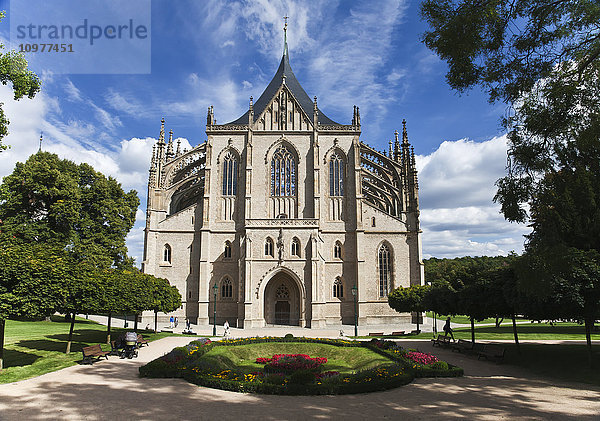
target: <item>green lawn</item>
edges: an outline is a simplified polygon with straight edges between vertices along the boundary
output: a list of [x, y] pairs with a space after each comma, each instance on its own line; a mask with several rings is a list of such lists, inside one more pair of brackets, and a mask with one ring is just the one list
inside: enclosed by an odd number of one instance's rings
[[[563, 322], [555, 323], [553, 326], [548, 323], [539, 323], [538, 322], [517, 324], [517, 329], [519, 340], [585, 340], [585, 326], [574, 323]], [[475, 325], [475, 334], [476, 340], [514, 340], [513, 332], [511, 324], [507, 325], [504, 324], [497, 328], [494, 326], [481, 326]], [[385, 336], [382, 338], [391, 339], [429, 339], [433, 336], [432, 332], [421, 332], [419, 335], [413, 334], [398, 336]], [[455, 339], [471, 339], [471, 334], [470, 327], [453, 329]], [[591, 335], [593, 341], [600, 340], [600, 331], [597, 331]], [[443, 334], [441, 327], [437, 333]], [[367, 336], [361, 336], [358, 338], [371, 338]]]
[[[451, 324], [470, 324], [470, 319], [468, 316], [460, 315], [451, 316]], [[494, 318], [488, 318], [481, 321], [475, 320], [475, 324], [489, 324], [494, 323], [495, 325], [496, 319]], [[438, 325], [445, 322], [448, 316], [436, 314], [438, 321]], [[505, 318], [502, 322], [502, 324], [512, 324], [512, 320]], [[433, 312], [427, 312], [426, 315], [429, 319], [433, 317]], [[523, 319], [517, 318], [516, 320], [517, 322], [528, 321], [527, 319]]]
[[365, 348], [351, 347], [340, 347], [326, 344], [304, 343], [260, 343], [240, 346], [221, 346], [215, 347], [200, 358], [201, 364], [209, 364], [211, 368], [224, 370], [235, 369], [248, 373], [259, 371], [264, 365], [255, 363], [256, 358], [261, 357], [269, 358], [276, 354], [305, 354], [311, 357], [326, 357], [328, 361], [324, 366], [324, 371], [338, 371], [342, 373], [349, 373], [391, 363], [389, 359]]
[[[78, 318], [73, 335], [73, 342], [69, 356], [64, 353], [70, 325], [62, 316], [52, 316], [52, 321], [29, 322], [7, 320], [5, 331], [4, 369], [0, 374], [0, 384], [17, 381], [37, 376], [73, 365], [82, 359], [81, 349], [86, 346], [101, 343], [104, 350], [110, 350], [110, 346], [106, 345], [106, 327], [89, 320]], [[171, 335], [167, 333], [156, 334], [143, 332], [143, 336], [150, 341], [163, 337]], [[117, 338], [127, 329], [117, 328], [112, 328], [112, 337]]]

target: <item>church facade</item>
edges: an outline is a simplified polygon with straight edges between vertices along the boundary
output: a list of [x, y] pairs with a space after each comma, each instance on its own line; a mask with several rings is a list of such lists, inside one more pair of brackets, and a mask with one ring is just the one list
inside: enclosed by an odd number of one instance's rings
[[339, 124], [328, 118], [302, 88], [291, 69], [286, 44], [280, 65], [274, 77], [256, 102], [251, 98], [246, 114], [228, 124], [216, 124], [213, 106], [207, 110], [206, 141], [188, 151], [181, 151], [179, 145], [174, 145], [172, 131], [166, 141], [163, 118], [158, 141], [154, 148], [149, 175], [143, 271], [169, 280], [182, 294], [183, 306], [171, 315], [202, 325], [227, 322], [236, 327], [260, 327], [270, 325], [290, 325], [318, 328], [343, 324], [354, 324], [355, 314], [359, 325], [378, 325], [410, 322], [411, 315], [397, 313], [387, 304], [387, 294], [395, 287], [423, 284], [417, 174], [413, 148], [409, 145], [405, 121], [386, 151], [377, 151], [360, 140], [361, 124], [359, 109], [355, 105], [351, 125]]

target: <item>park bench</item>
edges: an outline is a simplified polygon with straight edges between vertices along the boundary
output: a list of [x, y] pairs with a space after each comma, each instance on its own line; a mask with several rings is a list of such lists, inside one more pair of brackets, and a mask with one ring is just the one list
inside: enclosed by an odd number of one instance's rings
[[391, 336], [403, 336], [405, 333], [405, 331], [396, 331], [391, 333]]
[[383, 332], [379, 333], [375, 332], [372, 332], [367, 335], [369, 336], [383, 336]]
[[100, 344], [95, 345], [82, 348], [83, 358], [83, 363], [87, 363], [92, 364], [94, 361], [94, 359], [98, 360], [103, 357], [107, 358], [111, 351], [102, 351]]
[[140, 348], [144, 345], [149, 346], [149, 341], [143, 338], [141, 334], [137, 334], [137, 344], [138, 348]]
[[464, 352], [471, 352], [473, 349], [474, 343], [471, 341], [460, 339], [459, 338], [457, 343], [453, 344], [453, 351]]
[[498, 363], [502, 362], [505, 354], [505, 348], [498, 345], [492, 344], [485, 344], [482, 350], [478, 351], [478, 359], [484, 357], [487, 359], [494, 359]]
[[444, 347], [452, 345], [452, 341], [450, 336], [439, 334], [437, 338], [432, 339], [432, 346], [438, 345], [439, 347], [444, 346]]

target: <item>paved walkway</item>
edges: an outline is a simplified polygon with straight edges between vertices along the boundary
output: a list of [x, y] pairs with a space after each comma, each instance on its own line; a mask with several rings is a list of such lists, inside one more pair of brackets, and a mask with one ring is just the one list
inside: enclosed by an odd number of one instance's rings
[[140, 350], [139, 359], [121, 360], [115, 357], [94, 364], [82, 366], [78, 365], [32, 379], [10, 384], [0, 385], [0, 421], [19, 420], [165, 420], [268, 420], [341, 419], [345, 420], [378, 419], [411, 419], [422, 420], [437, 419], [492, 420], [502, 419], [553, 420], [575, 419], [580, 420], [598, 420], [600, 416], [600, 388], [577, 384], [562, 383], [542, 378], [526, 376], [517, 368], [481, 361], [446, 350], [432, 349], [429, 341], [400, 341], [403, 346], [434, 352], [442, 358], [465, 369], [465, 376], [461, 378], [417, 379], [410, 384], [390, 391], [346, 396], [275, 396], [244, 394], [198, 387], [179, 379], [147, 379], [138, 377], [138, 367], [178, 346], [188, 343], [192, 339], [187, 337], [168, 337], [154, 342]]

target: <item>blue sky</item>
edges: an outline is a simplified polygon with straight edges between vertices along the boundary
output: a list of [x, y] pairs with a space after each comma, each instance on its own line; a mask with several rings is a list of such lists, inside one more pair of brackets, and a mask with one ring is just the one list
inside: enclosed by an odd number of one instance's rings
[[[410, 143], [414, 144], [419, 171], [424, 255], [440, 257], [505, 254], [512, 250], [521, 252], [526, 227], [505, 222], [492, 200], [495, 180], [503, 175], [506, 158], [506, 142], [498, 121], [505, 109], [502, 104], [489, 105], [485, 94], [477, 90], [461, 97], [449, 89], [444, 81], [446, 66], [419, 41], [426, 26], [419, 18], [418, 1], [227, 1], [156, 0], [151, 2], [151, 72], [147, 74], [58, 74], [38, 64], [31, 54], [26, 55], [43, 81], [43, 91], [33, 100], [13, 101], [9, 87], [0, 86], [0, 98], [11, 121], [7, 143], [13, 147], [0, 155], [0, 177], [9, 174], [17, 161], [23, 161], [38, 148], [39, 132], [44, 131], [44, 149], [78, 162], [87, 161], [101, 171], [118, 179], [126, 189], [136, 189], [142, 202], [136, 224], [128, 239], [130, 254], [140, 260], [142, 247], [147, 174], [152, 144], [158, 135], [161, 117], [184, 145], [195, 145], [205, 140], [206, 108], [213, 104], [218, 123], [234, 120], [246, 111], [250, 95], [258, 98], [277, 69], [283, 46], [283, 15], [289, 16], [288, 40], [292, 69], [310, 97], [317, 95], [320, 108], [332, 119], [343, 124], [351, 123], [353, 104], [361, 108], [362, 140], [381, 150], [406, 118]], [[10, 37], [10, 12], [0, 26], [0, 36], [6, 45]], [[0, 10], [10, 10], [8, 1], [0, 1]]]

